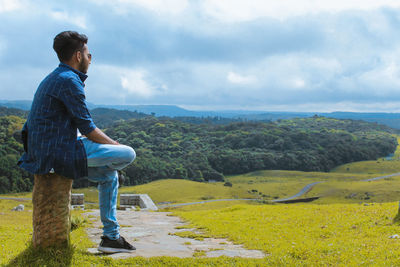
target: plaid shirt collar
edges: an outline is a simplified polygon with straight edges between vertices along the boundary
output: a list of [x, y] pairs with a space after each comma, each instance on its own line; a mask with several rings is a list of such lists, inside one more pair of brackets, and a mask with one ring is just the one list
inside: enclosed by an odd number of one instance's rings
[[59, 67], [62, 67], [67, 68], [71, 70], [77, 74], [78, 74], [79, 77], [83, 83], [84, 83], [84, 82], [88, 77], [87, 75], [77, 70], [66, 64], [61, 62], [59, 65]]

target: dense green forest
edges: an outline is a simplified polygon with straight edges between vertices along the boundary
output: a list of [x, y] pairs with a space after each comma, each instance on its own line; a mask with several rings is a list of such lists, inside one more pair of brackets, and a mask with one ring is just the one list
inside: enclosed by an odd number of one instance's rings
[[24, 118], [26, 118], [28, 114], [28, 111], [23, 110], [15, 108], [9, 108], [1, 106], [0, 107], [0, 117], [3, 116], [8, 116], [13, 115], [18, 116]]
[[[355, 161], [375, 159], [393, 153], [398, 141], [391, 135], [397, 131], [385, 126], [361, 121], [332, 119], [320, 117], [286, 120], [279, 120], [275, 122], [234, 122], [226, 124], [213, 123], [213, 119], [193, 120], [193, 118], [183, 118], [179, 120], [167, 118], [158, 118], [133, 112], [127, 113], [111, 110], [98, 110], [92, 113], [97, 125], [107, 125], [106, 133], [123, 144], [132, 146], [137, 151], [137, 158], [134, 163], [124, 170], [127, 179], [126, 184], [134, 185], [165, 178], [189, 179], [198, 181], [213, 180], [223, 180], [225, 175], [237, 174], [264, 169], [274, 169], [316, 171], [327, 171], [341, 164]], [[27, 191], [32, 189], [32, 176], [16, 167], [16, 163], [23, 150], [22, 145], [17, 141], [19, 137], [18, 132], [25, 120], [26, 114], [16, 110], [0, 110], [0, 193]], [[89, 185], [85, 178], [74, 182], [75, 187]]]
[[33, 182], [33, 176], [19, 168], [18, 168], [16, 164], [20, 156], [23, 152], [23, 145], [15, 139], [18, 139], [19, 131], [26, 120], [20, 117], [11, 115], [12, 116], [1, 116], [0, 119], [0, 193], [30, 191], [32, 188]]
[[273, 169], [315, 171], [328, 171], [335, 166], [354, 161], [369, 160], [388, 155], [395, 150], [397, 143], [396, 139], [391, 135], [395, 131], [385, 126], [361, 121], [331, 119], [320, 117], [302, 119], [284, 120], [269, 123], [251, 122], [242, 122], [225, 125], [201, 124], [191, 124], [164, 118], [149, 117], [142, 119], [121, 122], [106, 130], [107, 134], [125, 144], [132, 146], [137, 151], [137, 161], [125, 170], [130, 184], [144, 183], [153, 180], [165, 178], [180, 178], [200, 181], [207, 180], [222, 180], [224, 175], [237, 174], [263, 169]]

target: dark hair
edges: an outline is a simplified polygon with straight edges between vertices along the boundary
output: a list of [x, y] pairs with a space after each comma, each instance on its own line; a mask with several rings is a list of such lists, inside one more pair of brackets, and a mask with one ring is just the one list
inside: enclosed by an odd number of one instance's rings
[[57, 54], [58, 57], [61, 62], [69, 61], [75, 52], [79, 50], [82, 51], [84, 44], [87, 44], [88, 39], [86, 35], [73, 31], [66, 31], [59, 33], [54, 39], [53, 48]]

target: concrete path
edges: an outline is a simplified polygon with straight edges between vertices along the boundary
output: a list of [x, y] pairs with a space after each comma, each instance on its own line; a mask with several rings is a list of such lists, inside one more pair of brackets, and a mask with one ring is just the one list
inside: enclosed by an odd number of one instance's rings
[[292, 196], [285, 198], [281, 199], [277, 199], [271, 201], [273, 202], [281, 202], [294, 199], [301, 196], [311, 190], [316, 184], [323, 183], [323, 181], [318, 181], [320, 182], [316, 182], [309, 184], [308, 184], [303, 188], [296, 194]]
[[396, 173], [388, 175], [372, 178], [363, 180], [361, 181], [374, 181], [382, 179], [391, 177], [395, 176], [399, 176], [400, 174], [400, 173]]
[[[179, 217], [171, 216], [169, 212], [131, 211], [117, 211], [117, 217], [119, 222], [122, 227], [120, 231], [122, 236], [136, 247], [136, 251], [132, 253], [125, 253], [107, 254], [113, 258], [123, 258], [139, 256], [145, 257], [166, 256], [171, 256], [183, 258], [186, 257], [192, 257], [194, 252], [204, 252], [205, 257], [217, 257], [222, 256], [252, 258], [262, 258], [266, 256], [262, 251], [254, 250], [248, 250], [239, 245], [235, 245], [231, 242], [225, 239], [205, 238], [201, 241], [190, 238], [184, 238], [169, 234], [172, 233], [186, 231], [198, 232], [194, 229], [174, 229], [185, 224]], [[98, 245], [102, 234], [102, 225], [99, 218], [99, 210], [95, 210], [84, 214], [93, 222], [93, 227], [87, 230], [90, 238]], [[99, 254], [96, 248], [90, 248], [89, 252], [95, 254]]]

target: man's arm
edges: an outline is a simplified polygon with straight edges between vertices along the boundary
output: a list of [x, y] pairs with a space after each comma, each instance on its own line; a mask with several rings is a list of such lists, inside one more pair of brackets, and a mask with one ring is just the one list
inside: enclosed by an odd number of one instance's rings
[[94, 130], [87, 134], [86, 135], [87, 138], [92, 141], [96, 143], [105, 144], [119, 145], [120, 144], [116, 141], [115, 141], [109, 137], [103, 132], [100, 129], [96, 128]]

